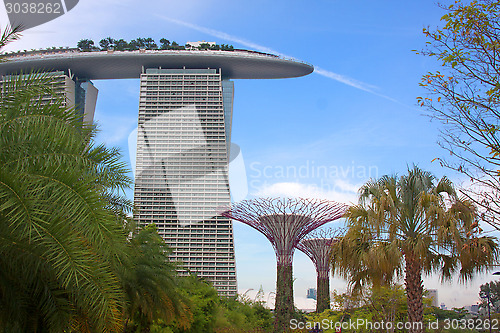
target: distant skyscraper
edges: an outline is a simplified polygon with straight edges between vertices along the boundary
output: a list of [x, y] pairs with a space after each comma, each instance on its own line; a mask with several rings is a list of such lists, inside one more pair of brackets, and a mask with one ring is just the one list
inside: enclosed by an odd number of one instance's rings
[[306, 298], [317, 300], [317, 289], [315, 288], [309, 288], [308, 290], [307, 288], [307, 293]]
[[427, 298], [431, 299], [431, 305], [435, 307], [438, 307], [438, 290], [436, 289], [429, 289], [428, 291]]
[[231, 220], [217, 215], [217, 207], [230, 205], [228, 170], [233, 98], [233, 82], [222, 79], [220, 70], [212, 69], [147, 69], [141, 78], [134, 202], [137, 208], [136, 217], [140, 224], [155, 223], [160, 234], [173, 249], [172, 259], [183, 263], [185, 269], [213, 282], [221, 294], [234, 296], [237, 292], [232, 224]]

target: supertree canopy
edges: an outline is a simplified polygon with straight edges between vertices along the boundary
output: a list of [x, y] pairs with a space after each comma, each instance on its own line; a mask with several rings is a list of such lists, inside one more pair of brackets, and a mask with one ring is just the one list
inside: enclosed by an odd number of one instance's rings
[[240, 221], [254, 228], [264, 234], [271, 243], [275, 251], [277, 259], [277, 281], [275, 311], [275, 331], [279, 332], [288, 326], [294, 311], [293, 291], [292, 268], [293, 254], [296, 247], [303, 238], [314, 229], [328, 222], [338, 219], [343, 216], [346, 206], [332, 201], [315, 199], [277, 198], [258, 198], [260, 199], [245, 200], [239, 203], [234, 204], [221, 215]]
[[297, 248], [308, 256], [315, 265], [317, 274], [317, 297], [316, 312], [318, 313], [322, 312], [326, 309], [330, 308], [329, 280], [331, 247], [340, 233], [339, 230], [328, 229], [326, 230], [316, 230], [312, 232], [299, 242]]

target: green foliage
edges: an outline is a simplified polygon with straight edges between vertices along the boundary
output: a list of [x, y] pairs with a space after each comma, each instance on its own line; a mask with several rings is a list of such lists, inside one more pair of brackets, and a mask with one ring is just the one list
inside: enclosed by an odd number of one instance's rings
[[116, 262], [116, 268], [127, 296], [126, 332], [135, 332], [150, 329], [153, 323], [160, 320], [164, 323], [169, 323], [175, 319], [180, 322], [187, 323], [192, 319], [187, 305], [187, 301], [181, 294], [178, 288], [178, 279], [175, 267], [169, 260], [168, 256], [171, 251], [158, 234], [155, 224], [150, 224], [141, 229], [133, 234], [128, 243], [128, 253]]
[[[99, 44], [102, 50], [106, 50], [110, 48], [114, 48], [115, 44], [114, 46], [115, 40], [110, 37], [109, 37], [102, 39], [99, 43]], [[93, 40], [92, 43], [93, 45]]]
[[186, 318], [181, 319], [177, 318], [171, 322], [167, 322], [163, 320], [157, 320], [151, 327], [151, 332], [195, 333], [202, 332], [274, 332], [272, 327], [273, 323], [273, 316], [271, 310], [265, 308], [261, 302], [255, 302], [248, 300], [240, 300], [233, 298], [219, 297], [214, 287], [205, 281], [194, 276], [189, 276], [180, 278], [180, 286], [179, 291], [185, 298], [192, 315]]
[[191, 318], [187, 320], [183, 319], [176, 319], [171, 325], [165, 325], [169, 327], [176, 333], [182, 333], [213, 332], [215, 329], [218, 312], [219, 297], [214, 287], [205, 281], [194, 276], [180, 278], [180, 287], [179, 291], [183, 297], [187, 299], [187, 303], [192, 314]]
[[87, 52], [96, 50], [97, 49], [94, 44], [94, 41], [89, 39], [82, 39], [77, 43], [77, 47], [79, 50]]
[[486, 314], [488, 310], [488, 301], [491, 314], [492, 313], [500, 313], [500, 281], [493, 281], [488, 283], [487, 283], [480, 286], [480, 290], [479, 295], [482, 301], [480, 307]]
[[441, 146], [453, 156], [453, 160], [438, 159], [441, 164], [463, 173], [475, 186], [468, 188], [465, 192], [469, 198], [482, 208], [481, 216], [483, 220], [500, 230], [500, 203], [497, 199], [500, 195], [500, 130], [500, 113], [498, 108], [500, 100], [500, 70], [498, 66], [500, 59], [500, 22], [498, 18], [500, 11], [500, 2], [493, 0], [481, 0], [469, 2], [456, 1], [448, 7], [442, 7], [447, 13], [441, 18], [444, 27], [436, 29], [425, 28], [423, 32], [428, 39], [427, 46], [421, 54], [435, 58], [442, 66], [441, 70], [423, 75], [420, 85], [429, 93], [428, 97], [418, 97], [417, 102], [430, 111], [430, 115], [443, 123]]
[[164, 38], [161, 38], [160, 41], [161, 44], [160, 49], [165, 50], [163, 49], [168, 49], [170, 45], [170, 41]]
[[234, 298], [221, 298], [219, 314], [216, 327], [216, 332], [273, 332], [273, 313], [260, 302], [255, 302], [248, 300], [238, 300]]
[[[334, 310], [326, 310], [321, 313], [311, 313], [306, 316], [306, 322], [309, 322], [311, 327], [318, 325], [324, 329], [323, 332], [335, 332], [335, 325], [345, 325], [341, 332], [406, 332], [406, 329], [397, 329], [398, 323], [404, 324], [408, 322], [406, 298], [404, 291], [400, 285], [392, 285], [391, 286], [381, 287], [374, 290], [368, 290], [364, 293], [349, 293], [339, 294], [334, 292]], [[436, 321], [437, 317], [433, 312], [440, 310], [427, 306], [423, 321], [426, 326]], [[369, 327], [366, 323], [390, 323], [395, 329], [392, 331], [385, 328], [376, 329], [375, 326]], [[361, 326], [349, 326], [350, 323], [357, 323], [359, 322]], [[455, 318], [450, 315], [441, 317], [442, 318]], [[457, 314], [453, 311], [448, 311], [454, 314]]]
[[[141, 49], [150, 50], [179, 50], [190, 49], [191, 45], [180, 45], [174, 41], [170, 41], [164, 38], [160, 38], [160, 47], [153, 38], [138, 38], [128, 42], [123, 39], [116, 40], [110, 37], [108, 37], [101, 40], [99, 43], [100, 48], [94, 46], [94, 40], [84, 39], [78, 41], [77, 48], [82, 51], [98, 51], [100, 50], [105, 51], [109, 49], [113, 49], [119, 51], [132, 51]], [[221, 44], [223, 45], [203, 43], [196, 49], [203, 50], [214, 50], [233, 51], [234, 47], [231, 45]]]
[[65, 101], [54, 92], [54, 78], [46, 74], [28, 74], [5, 81], [0, 107], [0, 304], [0, 326], [8, 330], [21, 331], [42, 330], [63, 331], [72, 328], [106, 331], [118, 330], [122, 325], [121, 313], [125, 304], [122, 290], [110, 263], [116, 255], [122, 251], [125, 237], [121, 224], [125, 209], [130, 209], [131, 204], [116, 192], [131, 185], [124, 165], [117, 150], [95, 145], [92, 141], [95, 131], [92, 125], [82, 123], [81, 116], [65, 105]]
[[114, 40], [114, 49], [118, 51], [124, 51], [128, 49], [128, 44], [124, 39], [120, 39], [118, 40]]
[[206, 43], [201, 43], [197, 48], [197, 49], [202, 50], [217, 50], [230, 51], [234, 50], [233, 46], [231, 45], [222, 44], [222, 45]]
[[420, 322], [423, 318], [423, 296], [422, 273], [440, 272], [443, 279], [450, 279], [454, 272], [459, 272], [463, 281], [469, 280], [477, 273], [489, 268], [495, 261], [499, 250], [493, 237], [480, 236], [474, 204], [458, 198], [452, 183], [444, 176], [437, 184], [433, 175], [414, 166], [406, 175], [401, 177], [385, 176], [376, 181], [369, 181], [360, 190], [360, 203], [349, 208], [346, 214], [349, 229], [344, 237], [332, 247], [332, 264], [339, 273], [350, 280], [355, 289], [360, 289], [372, 282], [375, 287], [384, 286], [391, 282], [394, 276], [401, 276], [404, 266], [409, 321]]
[[11, 42], [19, 39], [21, 35], [20, 34], [22, 30], [22, 27], [18, 25], [18, 26], [13, 27], [9, 26], [6, 27], [0, 37], [0, 49], [1, 49], [9, 43]]
[[437, 307], [432, 306], [427, 308], [427, 312], [433, 315], [436, 319], [440, 321], [444, 321], [446, 319], [455, 320], [459, 320], [466, 317], [467, 313], [463, 308], [459, 309], [447, 310], [441, 309]]
[[363, 293], [354, 292], [356, 293], [334, 294], [335, 308], [340, 309], [342, 314], [340, 321], [356, 318], [362, 318], [374, 322], [403, 322], [407, 320], [407, 310], [406, 297], [403, 288], [398, 285], [391, 285], [371, 289], [367, 292]]
[[81, 116], [76, 114], [52, 89], [56, 83], [50, 74], [28, 74], [4, 82], [4, 93], [0, 106], [0, 248], [0, 327], [14, 331], [30, 331], [41, 330], [62, 331], [72, 329], [80, 331], [120, 331], [125, 320], [126, 332], [134, 332], [150, 328], [154, 320], [190, 322], [190, 315], [185, 300], [178, 291], [175, 267], [168, 260], [169, 250], [158, 234], [154, 225], [150, 225], [127, 237], [134, 230], [130, 222], [124, 225], [132, 205], [117, 192], [131, 184], [124, 165], [117, 150], [94, 145], [92, 141], [95, 131], [92, 125], [82, 123]]

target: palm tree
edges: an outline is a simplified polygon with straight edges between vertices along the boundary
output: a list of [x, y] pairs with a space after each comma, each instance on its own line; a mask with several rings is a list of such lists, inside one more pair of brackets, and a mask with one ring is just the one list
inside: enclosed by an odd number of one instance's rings
[[[52, 75], [32, 73], [12, 77], [2, 83], [2, 97], [0, 101], [0, 309], [0, 328], [6, 331], [99, 331], [106, 332], [122, 330], [125, 296], [119, 280], [110, 263], [124, 249], [126, 236], [122, 226], [124, 209], [130, 209], [132, 205], [119, 193], [131, 183], [118, 151], [92, 143], [96, 131], [92, 125], [83, 123], [81, 119], [52, 88], [55, 83]], [[0, 46], [15, 35], [16, 29], [5, 34]]]
[[150, 224], [137, 231], [132, 220], [130, 231], [134, 235], [128, 239], [127, 253], [115, 262], [115, 268], [118, 272], [124, 289], [126, 293], [127, 303], [125, 332], [136, 332], [148, 329], [156, 321], [160, 320], [164, 323], [171, 323], [176, 319], [180, 327], [188, 327], [193, 319], [187, 305], [188, 301], [179, 293], [179, 278], [175, 270], [176, 266], [169, 259], [170, 249], [158, 234], [155, 224]]
[[423, 292], [422, 274], [439, 272], [443, 279], [450, 279], [454, 273], [458, 272], [463, 282], [470, 280], [475, 274], [489, 268], [497, 260], [498, 248], [494, 238], [481, 236], [475, 208], [470, 202], [458, 197], [453, 185], [448, 178], [444, 177], [437, 182], [433, 175], [414, 166], [404, 177], [384, 176], [376, 181], [368, 181], [359, 191], [360, 203], [349, 208], [346, 214], [349, 229], [344, 237], [333, 246], [332, 264], [339, 273], [349, 279], [355, 289], [360, 289], [370, 283], [375, 287], [390, 283], [394, 277], [402, 275], [404, 269], [409, 322], [416, 323], [410, 332], [423, 332], [423, 304], [422, 300]]

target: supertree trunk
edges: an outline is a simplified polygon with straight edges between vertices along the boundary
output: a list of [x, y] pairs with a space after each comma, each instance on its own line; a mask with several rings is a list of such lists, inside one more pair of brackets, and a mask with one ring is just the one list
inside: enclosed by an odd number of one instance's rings
[[274, 325], [274, 332], [283, 332], [288, 330], [290, 326], [290, 321], [294, 313], [293, 281], [292, 272], [292, 265], [288, 264], [282, 265], [278, 264], [277, 269], [276, 295], [275, 304], [275, 313], [276, 319]]
[[316, 313], [320, 313], [326, 310], [326, 309], [330, 309], [330, 289], [328, 273], [330, 272], [326, 272], [326, 277], [321, 274], [318, 274], [317, 279], [317, 298]]
[[424, 310], [423, 303], [423, 283], [421, 275], [421, 265], [418, 259], [412, 251], [405, 252], [406, 268], [405, 284], [407, 296], [408, 316], [408, 320], [412, 326], [409, 332], [412, 333], [424, 333], [423, 324], [423, 314]]
[[339, 229], [336, 230], [331, 229], [327, 230], [316, 230], [310, 233], [305, 239], [301, 240], [297, 246], [297, 248], [308, 256], [312, 261], [316, 267], [317, 279], [317, 293], [316, 312], [320, 313], [330, 308], [329, 273], [330, 275], [330, 257], [332, 245], [336, 240], [334, 237], [336, 237], [343, 232]]

